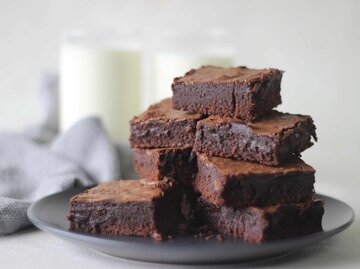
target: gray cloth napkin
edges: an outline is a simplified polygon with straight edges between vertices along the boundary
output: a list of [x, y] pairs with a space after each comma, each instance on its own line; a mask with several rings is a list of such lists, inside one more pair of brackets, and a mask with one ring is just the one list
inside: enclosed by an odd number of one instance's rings
[[77, 123], [65, 133], [58, 135], [57, 76], [47, 74], [43, 78], [40, 89], [40, 93], [43, 109], [43, 114], [39, 122], [26, 129], [24, 134], [0, 133], [0, 234], [8, 234], [30, 225], [26, 212], [30, 203], [47, 195], [81, 185], [85, 186], [100, 182], [123, 178], [137, 178], [132, 168], [131, 159], [131, 152], [126, 143], [114, 142], [109, 139], [99, 119], [92, 117], [83, 119]]

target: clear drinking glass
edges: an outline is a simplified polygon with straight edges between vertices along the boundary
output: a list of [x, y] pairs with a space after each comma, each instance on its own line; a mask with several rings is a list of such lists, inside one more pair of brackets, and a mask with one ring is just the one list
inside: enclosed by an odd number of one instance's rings
[[100, 117], [106, 129], [113, 139], [128, 140], [129, 132], [128, 121], [136, 114], [140, 112], [141, 68], [141, 45], [137, 31], [107, 32], [87, 32], [79, 31], [67, 34], [61, 46], [60, 73], [60, 124], [61, 130], [65, 130], [82, 118], [88, 116], [95, 116]]

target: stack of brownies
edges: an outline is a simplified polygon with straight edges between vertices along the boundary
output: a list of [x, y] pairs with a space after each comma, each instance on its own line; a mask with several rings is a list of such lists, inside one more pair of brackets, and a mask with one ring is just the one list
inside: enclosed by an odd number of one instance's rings
[[159, 239], [178, 232], [193, 232], [196, 227], [206, 227], [211, 231], [220, 235], [239, 237], [245, 240], [257, 243], [269, 240], [301, 235], [322, 230], [321, 221], [324, 210], [322, 201], [313, 199], [314, 191], [314, 169], [299, 158], [300, 153], [312, 145], [312, 138], [316, 140], [315, 128], [312, 117], [278, 112], [272, 109], [281, 103], [280, 86], [282, 71], [275, 69], [249, 69], [245, 67], [223, 68], [211, 66], [205, 66], [190, 71], [180, 78], [175, 78], [172, 87], [173, 97], [154, 105], [130, 122], [131, 130], [130, 144], [134, 151], [134, 164], [137, 171], [144, 179], [104, 183], [93, 189], [72, 198], [70, 215], [71, 229], [94, 233], [149, 236]]

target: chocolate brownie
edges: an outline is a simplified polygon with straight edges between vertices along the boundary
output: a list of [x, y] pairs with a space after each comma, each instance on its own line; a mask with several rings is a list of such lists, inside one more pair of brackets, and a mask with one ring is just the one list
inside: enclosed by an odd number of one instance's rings
[[130, 122], [130, 132], [131, 130], [130, 141], [131, 147], [136, 148], [160, 148], [183, 147], [191, 147], [195, 141], [196, 125], [197, 121], [203, 118], [201, 115], [189, 113], [172, 109], [171, 99], [166, 99], [158, 103], [153, 105], [146, 111], [139, 116], [134, 117]]
[[68, 218], [70, 222], [70, 230], [78, 231], [96, 234], [149, 236], [159, 240], [169, 235], [176, 233], [179, 225], [185, 221], [181, 212], [181, 193], [176, 186], [171, 180], [158, 181], [154, 181], [147, 179], [140, 179], [138, 180], [124, 180], [101, 183], [98, 186], [73, 197], [70, 202], [70, 214]]
[[202, 213], [205, 220], [213, 231], [223, 234], [241, 238], [254, 243], [260, 243], [265, 241], [298, 236], [320, 231], [322, 230], [322, 218], [324, 211], [323, 202], [319, 200], [314, 200], [306, 203], [292, 204], [281, 204], [265, 207], [244, 207], [240, 209], [234, 209], [226, 206], [218, 207], [200, 197], [198, 205]]
[[196, 172], [196, 157], [190, 146], [186, 148], [171, 148], [149, 149], [138, 149], [136, 148], [133, 150], [134, 156], [133, 160], [135, 169], [142, 177], [148, 178], [156, 180], [161, 180], [166, 177], [171, 178], [177, 182], [188, 186], [192, 186]]
[[279, 203], [298, 203], [305, 202], [312, 199], [314, 191], [314, 184], [315, 180], [314, 176], [315, 170], [297, 157], [291, 158], [287, 163], [280, 167], [273, 167], [255, 163], [241, 161], [233, 159], [207, 156], [199, 153], [197, 157], [198, 167], [198, 173], [195, 182], [195, 187], [201, 194], [205, 198], [210, 202], [216, 205], [220, 206], [224, 205], [239, 208], [245, 206], [260, 206], [271, 205]]
[[179, 228], [178, 232], [181, 234], [188, 234], [197, 233], [198, 231], [199, 226], [202, 225], [202, 219], [198, 210], [197, 205], [197, 201], [199, 197], [198, 193], [194, 191], [193, 187], [189, 186], [181, 186], [181, 192], [182, 196], [181, 205], [181, 212], [185, 220], [180, 226], [179, 224]]
[[302, 115], [283, 113], [276, 111], [272, 111], [266, 118], [254, 123], [248, 124], [241, 120], [230, 118], [222, 118], [218, 116], [212, 116], [198, 122], [197, 127], [196, 139], [194, 145], [194, 150], [212, 156], [231, 158], [247, 161], [253, 161], [268, 165], [279, 165], [291, 157], [291, 155], [300, 155], [301, 152], [313, 145], [312, 138], [317, 139], [315, 131], [316, 128], [311, 117]]
[[182, 77], [175, 78], [172, 85], [173, 97], [173, 108], [195, 113], [210, 115], [218, 115], [226, 117], [233, 117], [249, 121], [253, 121], [265, 115], [275, 107], [281, 103], [280, 86], [282, 75], [282, 71], [275, 69], [249, 69], [243, 66], [238, 67], [226, 68], [211, 66], [203, 66], [197, 70], [193, 69], [188, 72]]

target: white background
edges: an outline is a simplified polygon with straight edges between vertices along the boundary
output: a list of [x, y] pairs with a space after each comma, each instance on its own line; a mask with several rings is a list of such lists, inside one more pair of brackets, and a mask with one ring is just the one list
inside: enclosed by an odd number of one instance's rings
[[[319, 143], [304, 153], [304, 159], [317, 169], [317, 190], [344, 200], [352, 205], [357, 213], [360, 213], [359, 188], [360, 175], [358, 171], [360, 150], [360, 86], [360, 1], [224, 1], [169, 1], [71, 0], [56, 1], [44, 0], [31, 1], [9, 0], [0, 0], [0, 129], [18, 130], [33, 122], [39, 113], [39, 109], [36, 88], [40, 74], [45, 70], [57, 71], [60, 41], [63, 33], [70, 29], [110, 29], [115, 30], [124, 26], [136, 26], [154, 35], [166, 28], [177, 28], [215, 26], [221, 26], [233, 32], [236, 39], [237, 57], [237, 64], [253, 67], [274, 67], [285, 70], [282, 86], [283, 105], [279, 106], [281, 110], [312, 115], [318, 128]], [[360, 225], [357, 221], [348, 231], [338, 237], [337, 241], [315, 248], [321, 253], [311, 253], [303, 260], [291, 260], [286, 262], [305, 266], [310, 266], [314, 261], [316, 266], [335, 266], [334, 259], [349, 267], [359, 265], [360, 243]], [[19, 255], [40, 255], [39, 250], [46, 251], [36, 233], [25, 233], [0, 239], [0, 262], [8, 263], [11, 259], [20, 262]], [[22, 244], [21, 238], [25, 239], [30, 236], [36, 243], [39, 251], [25, 251], [32, 243]], [[52, 259], [46, 259], [42, 262], [36, 258], [41, 265], [52, 266]], [[62, 262], [67, 266], [71, 261], [71, 255], [65, 255]], [[99, 259], [105, 263], [107, 259], [92, 255], [92, 259]], [[77, 255], [88, 255], [83, 251], [78, 251]], [[86, 263], [86, 259], [76, 258]], [[5, 250], [10, 254], [4, 255]]]

